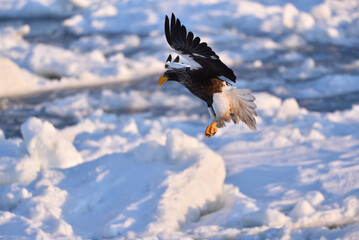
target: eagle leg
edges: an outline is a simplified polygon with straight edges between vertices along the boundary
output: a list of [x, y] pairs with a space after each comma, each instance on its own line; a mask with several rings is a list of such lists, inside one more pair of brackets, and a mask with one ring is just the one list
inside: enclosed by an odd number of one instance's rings
[[215, 122], [211, 123], [206, 129], [205, 132], [205, 136], [208, 138], [216, 134], [217, 130], [217, 126], [216, 128], [217, 123]]

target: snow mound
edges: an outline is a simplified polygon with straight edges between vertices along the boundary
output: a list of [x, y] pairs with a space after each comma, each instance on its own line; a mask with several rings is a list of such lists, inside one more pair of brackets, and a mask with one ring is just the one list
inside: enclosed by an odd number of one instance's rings
[[0, 72], [0, 96], [7, 96], [16, 94], [20, 94], [27, 93], [32, 90], [36, 89], [36, 85], [38, 85], [44, 82], [40, 77], [35, 76], [26, 70], [21, 68], [12, 61], [8, 59], [0, 57], [0, 69], [2, 69]]
[[78, 152], [73, 145], [69, 140], [61, 136], [61, 134], [55, 129], [51, 123], [35, 118], [31, 118], [21, 126], [21, 131], [24, 139], [24, 143], [30, 156], [32, 160], [39, 163], [42, 169], [51, 168], [66, 168], [71, 167], [83, 162], [82, 156]]
[[[20, 127], [24, 138], [23, 144], [26, 149], [22, 154], [29, 153], [28, 159], [43, 170], [34, 182], [25, 188], [14, 185], [10, 189], [6, 188], [0, 189], [1, 210], [13, 210], [27, 223], [47, 226], [45, 232], [33, 229], [34, 235], [75, 237], [80, 232], [82, 237], [91, 238], [125, 236], [137, 235], [152, 236], [162, 232], [177, 232], [190, 223], [196, 222], [204, 215], [220, 209], [224, 185], [225, 171], [223, 159], [202, 143], [177, 129], [169, 130], [165, 133], [154, 128], [149, 132], [137, 127], [133, 120], [114, 132], [120, 132], [123, 137], [111, 134], [105, 137], [107, 129], [102, 133], [104, 137], [99, 146], [103, 151], [97, 152], [91, 140], [80, 146], [84, 154], [89, 151], [98, 157], [87, 163], [81, 163], [94, 157], [86, 153], [84, 159], [71, 141], [84, 135], [98, 135], [100, 132], [93, 132], [86, 121], [70, 128], [59, 131], [49, 123], [32, 117]], [[7, 234], [17, 236], [11, 229], [16, 229], [11, 223], [10, 219], [16, 216], [6, 216], [5, 223], [0, 227], [9, 227]], [[133, 147], [121, 148], [120, 144], [127, 144]], [[137, 128], [136, 132], [128, 130], [130, 126]], [[107, 148], [116, 143], [118, 147]], [[97, 120], [91, 120], [98, 126]], [[53, 205], [50, 211], [49, 201]], [[33, 227], [27, 226], [28, 232]], [[116, 121], [106, 118], [108, 122]], [[144, 138], [140, 137], [146, 132]], [[130, 137], [127, 141], [125, 136]], [[84, 128], [83, 124], [89, 127]], [[36, 177], [37, 172], [33, 171]], [[68, 168], [63, 170], [58, 168]], [[84, 182], [87, 187], [83, 187]]]
[[[149, 162], [144, 166], [139, 165], [137, 171], [130, 173], [136, 176], [141, 175], [141, 182], [135, 181], [129, 177], [122, 179], [121, 183], [130, 186], [136, 183], [136, 187], [128, 189], [132, 189], [137, 192], [140, 189], [147, 189], [149, 184], [151, 191], [150, 193], [143, 192], [143, 195], [132, 203], [126, 203], [128, 199], [120, 197], [123, 202], [122, 206], [123, 210], [119, 211], [109, 222], [103, 233], [105, 237], [114, 237], [119, 235], [130, 234], [130, 232], [142, 233], [145, 235], [155, 235], [161, 232], [174, 232], [178, 231], [185, 225], [191, 222], [195, 222], [204, 214], [212, 212], [218, 209], [223, 189], [223, 184], [225, 175], [223, 159], [217, 155], [195, 139], [186, 135], [178, 130], [172, 130], [167, 133], [165, 145], [152, 142], [152, 149], [155, 153], [156, 158]], [[132, 150], [133, 153], [140, 151], [144, 146], [143, 144]], [[180, 152], [187, 152], [183, 157], [178, 158]], [[148, 172], [145, 168], [155, 169], [157, 170]], [[111, 174], [107, 174], [106, 178], [112, 178]], [[130, 195], [136, 194], [134, 192], [126, 192]], [[149, 150], [146, 155], [153, 155]], [[125, 157], [122, 161], [127, 165]], [[118, 198], [123, 193], [119, 192]], [[137, 154], [132, 156], [140, 157]], [[114, 189], [120, 186], [113, 186]], [[157, 166], [152, 168], [151, 165]]]
[[276, 209], [265, 209], [253, 212], [252, 212], [245, 215], [241, 220], [243, 226], [247, 227], [262, 226], [264, 225], [275, 228], [279, 228], [283, 227], [283, 225], [287, 224], [290, 222], [290, 218], [286, 216], [281, 212]]
[[[45, 118], [71, 119], [78, 123], [58, 130], [48, 121], [30, 117], [21, 127], [22, 139], [6, 139], [6, 130], [0, 132], [0, 237], [12, 239], [292, 239], [359, 239], [359, 165], [358, 104], [345, 111], [315, 113], [302, 108], [299, 104], [320, 100], [329, 105], [339, 99], [351, 102], [359, 90], [358, 77], [359, 62], [355, 51], [359, 43], [359, 2], [353, 0], [295, 1], [273, 0], [269, 1], [203, 0], [169, 1], [61, 0], [0, 0], [0, 39], [0, 97], [58, 89], [97, 85], [141, 79], [155, 85], [148, 87], [146, 82], [133, 82], [108, 90], [79, 93], [35, 105], [36, 113]], [[204, 139], [203, 132], [209, 118], [202, 103], [170, 83], [164, 88], [157, 88], [156, 79], [165, 69], [163, 63], [170, 51], [163, 34], [163, 19], [174, 10], [185, 26], [209, 44], [238, 77], [238, 87], [254, 89], [258, 109], [258, 131], [254, 133], [242, 124], [221, 129], [214, 138]], [[42, 29], [51, 17], [50, 27]], [[5, 111], [16, 113], [16, 106]], [[6, 109], [9, 100], [2, 99]], [[43, 35], [56, 33], [48, 39]]]
[[0, 185], [4, 185], [14, 183], [22, 183], [27, 184], [31, 182], [36, 178], [39, 171], [43, 169], [54, 168], [68, 168], [79, 164], [83, 162], [83, 158], [73, 145], [71, 137], [61, 134], [51, 123], [35, 118], [30, 118], [21, 126], [21, 130], [24, 140], [16, 139], [4, 139], [0, 140], [2, 147], [0, 154], [1, 165], [0, 166]]
[[[307, 236], [313, 238], [319, 234], [330, 239], [334, 233], [331, 229], [336, 227], [338, 236], [355, 236], [359, 214], [357, 193], [358, 189], [358, 137], [356, 133], [358, 106], [346, 111], [318, 114], [302, 109], [294, 99], [283, 100], [267, 93], [257, 93], [259, 131], [255, 134], [242, 125], [228, 126], [212, 139], [204, 139], [202, 127], [207, 120], [195, 114], [191, 117], [174, 115], [153, 118], [148, 114], [115, 115], [106, 113], [99, 106], [112, 107], [123, 107], [119, 101], [134, 100], [140, 97], [139, 102], [157, 103], [168, 96], [155, 93], [150, 96], [134, 90], [123, 95], [107, 90], [97, 97], [81, 94], [47, 103], [44, 110], [54, 113], [64, 108], [64, 116], [76, 116], [80, 119], [76, 125], [58, 129], [48, 122], [32, 117], [21, 128], [24, 139], [7, 139], [0, 131], [0, 176], [2, 187], [0, 187], [1, 232], [14, 238], [31, 237], [78, 239], [89, 238], [115, 238], [142, 239], [160, 237], [167, 239], [196, 238], [236, 238], [245, 235], [250, 239], [281, 237], [291, 238]], [[187, 99], [180, 96], [176, 103], [183, 101], [184, 109], [190, 108]], [[176, 98], [168, 97], [168, 103], [170, 107], [176, 102]]]
[[223, 185], [225, 176], [225, 171], [223, 159], [197, 140], [187, 136], [178, 130], [173, 130], [167, 134], [167, 151], [173, 164], [179, 164], [179, 162], [194, 160], [194, 165], [175, 175], [171, 175], [163, 182], [166, 189], [160, 202], [158, 208], [157, 221], [149, 226], [148, 231], [154, 233], [165, 232], [179, 230], [181, 225], [197, 221], [202, 215], [210, 213], [218, 209], [223, 189]]

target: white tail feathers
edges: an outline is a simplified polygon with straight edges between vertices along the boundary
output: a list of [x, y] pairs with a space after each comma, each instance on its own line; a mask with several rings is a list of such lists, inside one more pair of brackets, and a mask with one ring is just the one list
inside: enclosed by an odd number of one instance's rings
[[[217, 127], [221, 127], [225, 126], [225, 122], [230, 122], [231, 119], [235, 124], [241, 121], [245, 123], [251, 130], [256, 130], [256, 122], [255, 117], [257, 114], [255, 110], [256, 106], [254, 102], [255, 98], [252, 94], [251, 89], [239, 89], [232, 87], [223, 88], [223, 92], [219, 93], [222, 96], [214, 96], [214, 104], [213, 104], [216, 115], [216, 119], [214, 119], [217, 123]], [[217, 108], [218, 105], [226, 106], [226, 110], [224, 107]], [[221, 111], [215, 111], [219, 109]], [[224, 105], [224, 100], [226, 102]]]
[[233, 88], [228, 91], [228, 96], [230, 97], [230, 101], [231, 105], [230, 108], [231, 114], [231, 118], [234, 123], [238, 123], [240, 120], [244, 122], [250, 129], [255, 131], [256, 129], [256, 121], [254, 117], [254, 116], [258, 116], [255, 110], [256, 106], [254, 102], [255, 98], [252, 94], [251, 90], [247, 89], [239, 89]]

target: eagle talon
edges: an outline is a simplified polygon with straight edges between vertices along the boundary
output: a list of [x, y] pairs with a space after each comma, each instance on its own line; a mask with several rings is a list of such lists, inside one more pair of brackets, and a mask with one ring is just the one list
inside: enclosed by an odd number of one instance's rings
[[216, 134], [217, 131], [216, 122], [214, 122], [208, 126], [205, 131], [205, 136], [208, 138]]

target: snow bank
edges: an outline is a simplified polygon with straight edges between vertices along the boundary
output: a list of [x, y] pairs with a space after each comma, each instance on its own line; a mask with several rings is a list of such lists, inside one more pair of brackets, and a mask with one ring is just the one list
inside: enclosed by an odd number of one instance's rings
[[[242, 124], [221, 129], [214, 138], [204, 139], [203, 132], [210, 118], [202, 113], [203, 105], [185, 92], [169, 89], [126, 87], [122, 90], [105, 90], [95, 94], [81, 93], [37, 105], [42, 113], [59, 117], [76, 119], [77, 124], [57, 129], [48, 121], [30, 117], [21, 127], [22, 139], [6, 139], [4, 133], [0, 132], [0, 236], [7, 238], [82, 239], [86, 238], [133, 239], [225, 239], [274, 239], [355, 239], [359, 238], [358, 160], [359, 152], [358, 118], [359, 108], [356, 104], [351, 109], [329, 113], [317, 113], [301, 108], [296, 99], [331, 97], [355, 93], [358, 89], [358, 65], [355, 54], [349, 54], [358, 43], [358, 3], [354, 1], [305, 1], [289, 3], [281, 0], [264, 3], [249, 1], [183, 1], [179, 2], [159, 1], [115, 1], [85, 0], [57, 1], [23, 0], [0, 2], [0, 17], [8, 18], [39, 17], [67, 17], [62, 24], [67, 34], [76, 35], [78, 39], [68, 44], [53, 45], [31, 41], [32, 26], [18, 23], [0, 28], [0, 97], [37, 91], [132, 80], [162, 73], [169, 50], [163, 35], [163, 16], [173, 11], [187, 27], [209, 43], [225, 63], [248, 79], [238, 79], [238, 87], [269, 91], [279, 95], [282, 99], [265, 92], [255, 92], [258, 109], [258, 132], [252, 133]], [[350, 59], [334, 65], [325, 61], [329, 55], [323, 54], [333, 48]], [[312, 46], [325, 47], [311, 53]]]
[[1, 140], [2, 150], [0, 152], [1, 166], [1, 170], [0, 174], [1, 178], [0, 185], [4, 185], [18, 182], [27, 184], [34, 180], [41, 169], [56, 168], [66, 168], [74, 166], [83, 162], [82, 156], [79, 153], [74, 147], [71, 141], [62, 136], [49, 122], [35, 118], [31, 118], [21, 126], [21, 130], [24, 140], [20, 141], [19, 139], [13, 140], [11, 139], [7, 140], [5, 139]]
[[[147, 76], [160, 74], [164, 70], [162, 60], [150, 55], [142, 56], [136, 56], [129, 58], [123, 55], [139, 47], [140, 39], [135, 35], [128, 36], [106, 43], [97, 42], [90, 37], [80, 39], [78, 42], [73, 43], [69, 50], [62, 47], [41, 43], [30, 44], [22, 38], [31, 31], [29, 25], [25, 25], [16, 28], [12, 27], [0, 28], [0, 65], [2, 69], [7, 69], [0, 73], [0, 85], [2, 89], [0, 92], [1, 97], [16, 95], [30, 94], [34, 92], [45, 91], [62, 88], [77, 87], [132, 80], [143, 78]], [[109, 44], [107, 48], [99, 47], [98, 44]], [[104, 56], [111, 51], [111, 57]]]
[[0, 185], [10, 184], [15, 182], [19, 182], [28, 183], [34, 180], [38, 171], [40, 171], [40, 168], [38, 164], [33, 164], [29, 158], [25, 156], [25, 148], [20, 140], [10, 139], [6, 139], [3, 137], [0, 141], [1, 146], [0, 150]]
[[195, 165], [176, 175], [170, 175], [164, 183], [167, 188], [164, 193], [165, 198], [161, 199], [159, 203], [158, 210], [157, 221], [150, 224], [148, 231], [152, 233], [178, 231], [182, 225], [197, 221], [201, 216], [212, 212], [218, 209], [223, 189], [223, 184], [225, 176], [225, 172], [224, 163], [221, 157], [213, 152], [195, 139], [187, 137], [179, 131], [172, 131], [167, 136], [167, 147], [168, 154], [173, 162], [177, 165], [180, 161], [185, 163], [192, 159], [196, 159]]
[[63, 137], [58, 132], [49, 122], [44, 122], [39, 119], [35, 118], [31, 118], [21, 126], [21, 130], [25, 145], [30, 156], [33, 160], [39, 162], [41, 169], [54, 168], [66, 168], [74, 166], [79, 164], [83, 162], [82, 156], [80, 155], [70, 141]]
[[[175, 129], [165, 133], [154, 128], [144, 136], [138, 132], [128, 131], [130, 125], [136, 122], [129, 123], [112, 130], [109, 136], [106, 128], [93, 132], [89, 127], [83, 128], [83, 124], [90, 125], [85, 122], [61, 131], [57, 130], [49, 123], [32, 117], [22, 126], [23, 142], [17, 141], [27, 149], [21, 154], [29, 153], [28, 162], [37, 165], [37, 171], [33, 171], [35, 177], [39, 169], [43, 169], [36, 181], [25, 188], [14, 184], [12, 188], [2, 188], [2, 201], [1, 210], [10, 210], [30, 225], [26, 229], [38, 236], [54, 237], [58, 236], [75, 237], [78, 233], [82, 237], [103, 237], [110, 238], [134, 234], [155, 235], [161, 232], [177, 232], [186, 224], [197, 221], [202, 215], [211, 213], [219, 208], [222, 194], [225, 172], [223, 159], [198, 140]], [[111, 150], [105, 142], [96, 146], [102, 150], [98, 151], [92, 141], [87, 141], [88, 137], [82, 138], [83, 134], [94, 137], [100, 133], [110, 142], [129, 145], [124, 148], [116, 147]], [[17, 236], [18, 229], [10, 223], [15, 215], [5, 216], [1, 228], [6, 227], [8, 235]], [[75, 149], [71, 141], [74, 137], [69, 134], [70, 130], [84, 141], [80, 146], [85, 159], [81, 155], [79, 150]], [[32, 224], [45, 225], [47, 230], [33, 229]], [[89, 161], [93, 156], [87, 151], [97, 154], [97, 158], [86, 164], [80, 164], [84, 161]], [[17, 170], [22, 162], [12, 162]], [[118, 120], [105, 117], [104, 121], [114, 122]], [[100, 127], [96, 119], [91, 120]], [[57, 168], [56, 170], [44, 170], [49, 168]], [[49, 211], [49, 201], [53, 205]], [[21, 182], [20, 176], [15, 182]], [[58, 168], [69, 168], [64, 171]], [[118, 143], [117, 138], [123, 139]], [[120, 136], [114, 135], [118, 131]], [[23, 175], [30, 174], [26, 171]], [[111, 211], [107, 210], [111, 205]]]
[[[19, 236], [56, 238], [61, 236], [69, 239], [86, 238], [144, 238], [162, 236], [166, 239], [197, 238], [235, 238], [241, 235], [268, 238], [272, 236], [288, 238], [319, 235], [330, 238], [333, 233], [329, 228], [349, 225], [350, 231], [345, 227], [337, 231], [337, 236], [356, 235], [358, 231], [355, 227], [359, 217], [357, 191], [358, 187], [357, 150], [359, 138], [354, 130], [358, 122], [357, 108], [343, 112], [324, 114], [311, 113], [299, 107], [294, 99], [281, 100], [267, 93], [257, 93], [259, 133], [252, 133], [241, 125], [224, 127], [213, 139], [203, 139], [204, 121], [200, 118], [171, 116], [152, 119], [145, 114], [118, 117], [96, 109], [96, 105], [105, 99], [109, 105], [115, 104], [117, 95], [109, 91], [103, 91], [103, 98], [92, 99], [86, 95], [77, 95], [58, 104], [48, 103], [54, 110], [64, 108], [70, 114], [75, 114], [79, 106], [81, 121], [75, 125], [58, 131], [48, 122], [31, 117], [22, 127], [23, 139], [6, 139], [2, 134], [0, 145], [6, 151], [0, 151], [2, 188], [0, 187], [0, 207], [2, 218], [0, 229], [7, 236]], [[76, 105], [76, 99], [91, 103], [93, 113], [81, 114], [81, 105]], [[224, 160], [228, 166], [225, 174]], [[27, 187], [19, 183], [30, 183]]]

